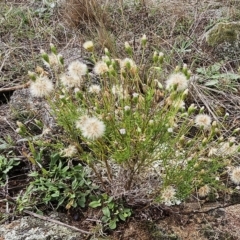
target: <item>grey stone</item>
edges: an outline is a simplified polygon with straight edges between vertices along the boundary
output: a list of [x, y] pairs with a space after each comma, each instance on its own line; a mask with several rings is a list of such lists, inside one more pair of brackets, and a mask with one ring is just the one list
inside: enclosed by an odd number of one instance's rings
[[5, 240], [61, 240], [70, 240], [83, 239], [83, 234], [80, 233], [72, 230], [66, 227], [62, 226], [46, 221], [41, 220], [33, 217], [24, 217], [20, 219], [15, 221], [14, 221], [7, 225], [1, 225], [0, 228], [0, 239], [1, 237]]
[[51, 110], [49, 105], [47, 102], [44, 98], [38, 98], [32, 97], [30, 93], [28, 88], [24, 89], [20, 89], [15, 91], [14, 92], [9, 103], [10, 107], [11, 113], [12, 118], [19, 121], [29, 119], [37, 119], [43, 122], [44, 126], [53, 130], [56, 124], [56, 123], [51, 113]]

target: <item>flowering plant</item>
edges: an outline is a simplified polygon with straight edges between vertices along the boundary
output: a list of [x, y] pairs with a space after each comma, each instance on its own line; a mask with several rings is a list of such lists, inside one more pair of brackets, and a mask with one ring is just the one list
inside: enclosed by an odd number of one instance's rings
[[[62, 150], [63, 156], [71, 158], [76, 157], [86, 165], [96, 182], [111, 196], [118, 198], [124, 195], [129, 203], [141, 199], [145, 202], [157, 200], [168, 205], [178, 204], [192, 193], [195, 189], [199, 189], [199, 197], [204, 197], [217, 187], [216, 172], [227, 164], [222, 155], [217, 154], [226, 144], [229, 148], [229, 157], [238, 152], [239, 146], [223, 140], [217, 141], [221, 134], [220, 124], [212, 120], [211, 116], [203, 113], [204, 109], [197, 110], [195, 104], [185, 104], [188, 97], [188, 89], [191, 84], [191, 73], [185, 64], [182, 68], [178, 68], [171, 74], [166, 73], [163, 53], [154, 52], [151, 62], [145, 69], [145, 76], [142, 71], [144, 54], [147, 44], [147, 38], [145, 34], [141, 40], [142, 58], [138, 64], [134, 60], [134, 53], [129, 43], [125, 43], [125, 48], [128, 55], [125, 59], [113, 58], [106, 48], [104, 57], [98, 58], [94, 53], [94, 46], [92, 42], [85, 43], [84, 48], [92, 54], [92, 59], [95, 63], [91, 72], [85, 63], [77, 60], [69, 64], [66, 69], [59, 72], [55, 71], [55, 78], [57, 83], [55, 89], [43, 73], [39, 76], [32, 74], [33, 82], [30, 87], [31, 93], [37, 97], [47, 96], [58, 125], [64, 128], [65, 134], [62, 139], [69, 146]], [[46, 52], [43, 57], [48, 66], [52, 66], [51, 59], [59, 58], [53, 45], [51, 49], [56, 58], [48, 58]], [[232, 180], [238, 175], [239, 168], [231, 173]], [[236, 183], [240, 182], [239, 178], [232, 181]], [[63, 61], [58, 60], [58, 64], [63, 65]]]

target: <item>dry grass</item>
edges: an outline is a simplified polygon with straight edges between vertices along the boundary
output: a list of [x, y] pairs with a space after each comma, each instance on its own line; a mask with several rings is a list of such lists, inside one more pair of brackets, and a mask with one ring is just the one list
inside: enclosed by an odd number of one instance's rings
[[80, 31], [80, 41], [81, 43], [85, 41], [90, 39], [94, 41], [96, 50], [102, 52], [104, 48], [108, 48], [114, 55], [116, 52], [116, 47], [114, 38], [111, 33], [112, 29], [112, 19], [108, 10], [109, 5], [108, 1], [83, 0], [70, 0], [63, 3], [59, 12], [61, 21], [63, 21], [66, 25], [66, 26], [74, 31]]
[[101, 27], [101, 26], [97, 28], [97, 37], [99, 46], [102, 51], [105, 47], [106, 48], [111, 52], [112, 56], [116, 56], [117, 54], [116, 47], [117, 49], [115, 42], [114, 36], [104, 27]]
[[63, 4], [61, 12], [62, 14], [62, 19], [71, 27], [79, 28], [79, 27], [83, 26], [88, 27], [93, 25], [98, 26], [102, 26], [107, 25], [109, 21], [107, 13], [106, 13], [102, 7], [101, 1], [89, 0], [69, 0], [64, 3]]

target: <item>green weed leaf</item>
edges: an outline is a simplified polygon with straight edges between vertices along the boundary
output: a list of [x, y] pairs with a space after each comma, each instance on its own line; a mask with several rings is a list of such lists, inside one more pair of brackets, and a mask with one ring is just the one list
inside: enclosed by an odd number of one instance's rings
[[110, 211], [108, 207], [104, 207], [103, 209], [102, 207], [102, 211], [105, 216], [110, 217]]
[[116, 226], [117, 219], [116, 218], [114, 219], [109, 221], [109, 228], [113, 230], [116, 229], [117, 224]]
[[101, 203], [101, 199], [97, 200], [99, 201], [93, 201], [89, 203], [89, 206], [93, 208], [96, 208], [102, 205]]

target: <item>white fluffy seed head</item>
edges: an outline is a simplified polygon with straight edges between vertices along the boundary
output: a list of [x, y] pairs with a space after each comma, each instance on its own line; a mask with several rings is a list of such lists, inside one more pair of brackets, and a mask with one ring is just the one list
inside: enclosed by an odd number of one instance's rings
[[182, 100], [176, 99], [178, 100], [174, 100], [172, 103], [172, 106], [177, 109], [184, 109], [185, 107], [185, 102]]
[[95, 93], [96, 94], [100, 93], [101, 89], [101, 87], [99, 85], [95, 84], [94, 84], [90, 86], [88, 91], [91, 93]]
[[130, 73], [135, 74], [137, 71], [137, 66], [135, 62], [131, 59], [130, 58], [126, 58], [122, 60], [120, 60], [120, 65], [121, 71], [130, 71]]
[[237, 167], [233, 168], [230, 174], [230, 178], [233, 183], [237, 185], [240, 184], [240, 167]]
[[239, 152], [238, 151], [239, 146], [234, 143], [228, 142], [222, 142], [220, 143], [219, 144], [218, 150], [216, 154], [216, 155], [221, 156], [230, 156], [235, 154]]
[[78, 121], [76, 121], [76, 127], [80, 129], [81, 131], [81, 129], [85, 127], [83, 126], [87, 123], [90, 118], [88, 115], [84, 115], [80, 117]]
[[212, 121], [210, 116], [206, 114], [198, 114], [195, 118], [195, 122], [196, 126], [204, 129], [205, 130], [209, 129], [211, 126], [211, 121]]
[[95, 74], [101, 75], [109, 71], [109, 69], [106, 63], [107, 62], [101, 61], [100, 61], [96, 63], [93, 70]]
[[90, 140], [95, 140], [102, 137], [104, 134], [106, 128], [104, 123], [98, 119], [94, 117], [89, 117], [85, 115], [86, 116], [81, 117], [79, 121], [76, 122], [76, 127], [80, 129], [82, 133], [83, 137], [84, 137]]
[[200, 187], [198, 191], [198, 195], [201, 197], [206, 197], [210, 192], [210, 187], [207, 185], [203, 185], [205, 186]]
[[84, 80], [82, 77], [83, 76], [75, 77], [75, 78], [69, 74], [63, 74], [60, 76], [60, 80], [62, 84], [66, 87], [81, 87], [82, 84]]
[[30, 92], [33, 97], [44, 97], [49, 95], [54, 89], [53, 83], [50, 80], [47, 76], [40, 76], [42, 77], [38, 77], [34, 82], [31, 82], [30, 88]]
[[173, 186], [169, 186], [163, 190], [161, 196], [162, 202], [166, 204], [168, 206], [172, 205], [172, 202], [176, 201], [175, 200], [176, 191], [175, 188], [171, 187]]
[[72, 76], [72, 77], [77, 79], [78, 78], [83, 76], [87, 74], [88, 69], [87, 65], [77, 60], [69, 64], [68, 69], [70, 76]]
[[73, 145], [69, 145], [69, 146], [61, 151], [61, 155], [65, 157], [72, 157], [77, 154], [77, 148]]
[[185, 91], [183, 90], [187, 89], [188, 85], [188, 81], [185, 75], [181, 73], [176, 73], [174, 74], [173, 74], [167, 79], [166, 84], [166, 89], [169, 90], [174, 89], [175, 85], [176, 86], [176, 90], [179, 92], [180, 91]]

